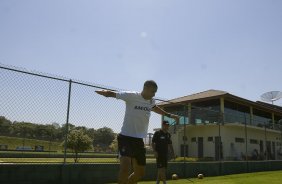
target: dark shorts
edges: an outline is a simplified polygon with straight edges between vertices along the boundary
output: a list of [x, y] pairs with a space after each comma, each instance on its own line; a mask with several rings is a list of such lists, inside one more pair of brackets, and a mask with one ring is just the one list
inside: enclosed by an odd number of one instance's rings
[[140, 165], [146, 165], [146, 151], [144, 145], [143, 139], [141, 138], [137, 138], [126, 136], [119, 134], [117, 138], [118, 142], [118, 148], [120, 156], [124, 156], [128, 157], [135, 158], [139, 166]]
[[156, 159], [157, 163], [157, 168], [167, 168], [168, 159], [167, 154], [163, 155], [162, 154], [158, 154], [158, 158]]

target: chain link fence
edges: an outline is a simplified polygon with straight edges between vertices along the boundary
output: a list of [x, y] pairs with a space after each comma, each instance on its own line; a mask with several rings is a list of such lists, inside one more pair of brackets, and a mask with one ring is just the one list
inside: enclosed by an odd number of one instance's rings
[[[21, 68], [0, 65], [0, 91], [1, 95], [0, 118], [0, 161], [6, 163], [71, 163], [75, 162], [84, 163], [118, 163], [117, 143], [116, 136], [122, 125], [125, 109], [125, 104], [120, 100], [106, 98], [95, 93], [96, 90], [108, 89], [116, 91], [120, 89], [68, 79], [37, 72], [31, 72]], [[148, 153], [148, 160], [152, 160], [151, 149], [151, 136], [154, 128], [160, 126], [161, 116], [154, 114], [151, 115], [148, 138], [144, 139]], [[78, 136], [83, 142], [74, 142]]]
[[[24, 69], [2, 65], [0, 65], [0, 103], [0, 161], [6, 163], [71, 163], [75, 162], [84, 163], [118, 163], [117, 143], [116, 136], [121, 128], [125, 111], [125, 105], [122, 101], [103, 97], [96, 94], [95, 90], [107, 89], [114, 90], [122, 90], [116, 88], [79, 81], [37, 72], [31, 72]], [[203, 103], [187, 104], [175, 104], [158, 98], [157, 102], [161, 104], [165, 102], [171, 105], [163, 108], [169, 112], [177, 114], [181, 117], [178, 125], [169, 117], [162, 117], [153, 113], [150, 120], [149, 134], [144, 140], [147, 150], [147, 162], [155, 162], [151, 147], [152, 137], [155, 130], [160, 128], [162, 118], [169, 121], [174, 150], [177, 156], [173, 162], [219, 161], [282, 160], [282, 127], [279, 115], [267, 118], [262, 112], [254, 112], [252, 116], [245, 108], [239, 108], [243, 111], [235, 111], [233, 107], [227, 104], [224, 113], [220, 110], [220, 105], [213, 102], [207, 106]]]

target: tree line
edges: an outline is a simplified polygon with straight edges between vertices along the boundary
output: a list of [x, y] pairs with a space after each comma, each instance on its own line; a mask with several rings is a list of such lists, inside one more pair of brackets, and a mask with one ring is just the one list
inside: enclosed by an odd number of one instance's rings
[[[48, 124], [42, 125], [44, 124], [37, 124], [29, 122], [21, 122], [15, 121], [13, 122], [3, 116], [0, 116], [0, 135], [3, 136], [17, 137], [24, 138], [41, 140], [50, 141], [55, 141], [60, 142], [64, 141], [66, 130], [66, 124], [61, 125], [57, 123]], [[83, 134], [88, 136], [92, 142], [93, 147], [108, 148], [113, 142], [116, 136], [116, 134], [111, 128], [105, 127], [97, 129], [84, 127], [85, 126], [76, 126], [72, 124], [69, 124], [68, 133], [77, 130], [81, 131]]]

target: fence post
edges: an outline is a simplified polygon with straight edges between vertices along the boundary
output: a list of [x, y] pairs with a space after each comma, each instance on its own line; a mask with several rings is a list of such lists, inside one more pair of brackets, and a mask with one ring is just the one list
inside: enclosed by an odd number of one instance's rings
[[70, 105], [71, 93], [72, 81], [70, 78], [69, 83], [69, 87], [68, 98], [67, 113], [66, 123], [65, 130], [65, 137], [64, 152], [64, 164], [66, 163], [67, 143], [68, 138], [69, 124], [69, 119]]
[[247, 126], [247, 122], [246, 113], [244, 113], [244, 119], [245, 123], [244, 127], [245, 133], [245, 155], [247, 168], [247, 172], [249, 172], [249, 166], [248, 151], [248, 139]]
[[267, 133], [266, 126], [266, 122], [264, 122], [264, 132], [265, 136], [264, 134], [265, 138], [264, 136], [265, 140], [265, 144], [264, 148], [265, 158], [266, 156], [265, 160], [268, 160], [267, 145]]
[[[188, 177], [186, 175], [186, 155], [188, 155], [188, 153], [186, 151], [187, 141], [186, 128], [187, 128], [186, 126], [185, 117], [187, 117], [187, 111], [186, 113], [187, 108], [186, 110], [186, 105], [184, 105], [184, 133], [183, 138], [184, 144], [184, 148], [183, 152], [184, 154], [183, 169], [183, 173], [184, 177]], [[181, 123], [179, 122], [178, 122], [179, 124]]]
[[217, 157], [219, 160], [218, 159], [219, 165], [219, 175], [220, 175], [224, 174], [222, 172], [222, 146], [221, 131], [221, 124], [224, 124], [224, 118], [225, 120], [224, 115], [225, 117], [224, 112], [221, 111], [219, 114], [218, 127], [218, 146], [217, 144], [218, 153]]

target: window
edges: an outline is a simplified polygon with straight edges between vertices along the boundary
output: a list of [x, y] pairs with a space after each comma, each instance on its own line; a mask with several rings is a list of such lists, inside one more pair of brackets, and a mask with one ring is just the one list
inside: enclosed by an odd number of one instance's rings
[[192, 104], [191, 115], [191, 123], [196, 124], [203, 124], [214, 123], [219, 121], [220, 113], [220, 101], [219, 99], [216, 99], [212, 100], [204, 101], [200, 102], [196, 102]]
[[244, 143], [245, 142], [244, 138], [235, 138], [235, 142], [240, 143]]
[[271, 113], [260, 110], [254, 108], [253, 111], [253, 125], [260, 127], [262, 127], [266, 126], [266, 128], [271, 128], [270, 125], [272, 125], [272, 120]]
[[[274, 119], [276, 124], [281, 124], [282, 123], [282, 116], [279, 116], [279, 115], [275, 115], [275, 117]], [[281, 121], [280, 120], [281, 120]], [[280, 121], [280, 122], [279, 121]]]
[[213, 142], [213, 137], [208, 137], [208, 142]]
[[225, 100], [224, 103], [224, 111], [225, 121], [228, 123], [245, 123], [250, 124], [250, 108], [247, 106], [242, 105], [237, 103]]
[[250, 139], [250, 144], [258, 144], [258, 140], [252, 139]]
[[191, 142], [196, 142], [196, 137], [192, 137], [191, 140]]

